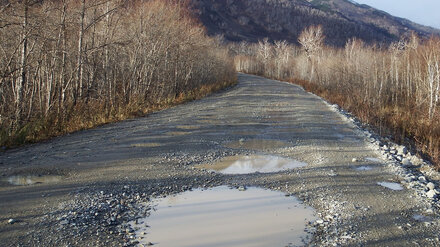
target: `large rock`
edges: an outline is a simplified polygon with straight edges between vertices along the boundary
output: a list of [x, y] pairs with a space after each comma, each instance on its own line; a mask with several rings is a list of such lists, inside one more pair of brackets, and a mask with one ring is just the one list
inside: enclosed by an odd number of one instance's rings
[[409, 159], [405, 158], [406, 159], [403, 159], [402, 163], [403, 165], [408, 167], [413, 165], [411, 161]]
[[429, 190], [426, 194], [427, 197], [430, 198], [434, 198], [438, 195], [437, 194], [434, 190]]

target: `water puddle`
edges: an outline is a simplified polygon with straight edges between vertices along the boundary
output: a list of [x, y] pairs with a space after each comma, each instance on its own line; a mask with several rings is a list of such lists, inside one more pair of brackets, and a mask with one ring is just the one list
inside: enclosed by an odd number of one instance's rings
[[220, 247], [233, 246], [250, 247], [283, 246], [303, 246], [309, 242], [310, 235], [305, 232], [307, 223], [316, 219], [312, 208], [306, 207], [295, 197], [286, 197], [284, 193], [255, 188], [249, 188], [245, 191], [240, 191], [236, 189], [232, 189], [222, 186], [207, 190], [195, 190], [153, 201], [156, 205], [150, 216], [144, 219], [144, 223], [137, 224], [130, 222], [137, 236], [144, 236], [139, 242], [145, 245], [152, 244], [156, 246]]
[[138, 143], [136, 144], [132, 144], [131, 147], [158, 147], [163, 145], [159, 143]]
[[367, 161], [378, 163], [382, 163], [383, 161], [381, 159], [368, 157], [364, 159]]
[[237, 149], [242, 148], [253, 150], [262, 151], [274, 149], [281, 148], [289, 146], [289, 144], [285, 142], [276, 140], [255, 139], [247, 140], [241, 139], [241, 140], [233, 142], [227, 143], [225, 146], [229, 148], [233, 148]]
[[385, 187], [392, 190], [399, 191], [397, 190], [402, 190], [404, 189], [399, 183], [389, 182], [378, 182], [377, 184], [381, 186]]
[[25, 176], [21, 175], [15, 175], [17, 176], [12, 176], [7, 178], [6, 181], [11, 184], [13, 185], [22, 186], [27, 185], [31, 185], [43, 183], [51, 183], [60, 181], [62, 178], [62, 176], [50, 175], [41, 176], [33, 175], [29, 175]]
[[361, 171], [369, 171], [375, 169], [374, 167], [368, 166], [360, 166], [356, 167], [353, 167], [354, 170]]
[[433, 220], [433, 218], [432, 217], [416, 214], [414, 216], [413, 214], [413, 219], [419, 222], [432, 222]]
[[303, 167], [307, 165], [307, 163], [298, 161], [297, 160], [285, 158], [277, 156], [267, 155], [251, 155], [249, 156], [231, 156], [227, 157], [212, 165], [202, 165], [201, 168], [212, 170], [219, 172], [223, 174], [247, 174], [259, 172], [260, 173], [268, 173], [282, 171], [295, 168]]

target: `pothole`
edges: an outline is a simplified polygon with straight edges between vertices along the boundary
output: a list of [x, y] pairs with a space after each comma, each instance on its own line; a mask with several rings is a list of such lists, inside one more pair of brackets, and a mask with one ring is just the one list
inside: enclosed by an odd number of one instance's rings
[[60, 181], [63, 177], [62, 176], [52, 175], [46, 175], [42, 176], [34, 175], [14, 175], [16, 176], [11, 176], [5, 179], [10, 184], [18, 186], [31, 185], [45, 183], [51, 183]]
[[156, 205], [148, 218], [130, 223], [137, 237], [144, 237], [139, 239], [140, 244], [159, 246], [189, 246], [193, 247], [228, 246], [256, 247], [277, 246], [303, 246], [309, 242], [311, 235], [306, 232], [307, 223], [316, 219], [312, 208], [306, 207], [295, 197], [286, 197], [283, 193], [257, 188], [248, 188], [245, 192], [223, 186], [208, 190], [195, 190], [164, 198], [153, 201]]
[[402, 190], [404, 189], [399, 183], [389, 182], [378, 182], [377, 184], [381, 186], [385, 187], [392, 190], [399, 191], [397, 190]]
[[270, 150], [280, 148], [291, 146], [286, 142], [275, 140], [255, 139], [248, 140], [242, 139], [238, 140], [240, 141], [230, 142], [225, 145], [225, 146], [229, 148], [232, 148], [237, 149], [241, 148], [260, 151]]
[[303, 167], [307, 165], [307, 163], [298, 161], [293, 159], [270, 155], [248, 155], [243, 156], [229, 156], [224, 158], [218, 162], [211, 165], [206, 164], [199, 167], [219, 172], [223, 174], [247, 174], [259, 172], [260, 173], [268, 173], [282, 171], [295, 168]]

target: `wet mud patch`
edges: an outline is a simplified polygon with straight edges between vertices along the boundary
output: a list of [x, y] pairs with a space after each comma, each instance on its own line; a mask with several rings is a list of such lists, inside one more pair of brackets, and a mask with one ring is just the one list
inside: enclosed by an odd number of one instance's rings
[[53, 183], [61, 181], [63, 178], [63, 176], [53, 175], [16, 175], [8, 177], [4, 180], [4, 181], [12, 185], [19, 186], [23, 186], [39, 184]]
[[154, 208], [149, 217], [130, 223], [141, 244], [159, 246], [189, 246], [193, 247], [228, 246], [256, 247], [271, 246], [303, 246], [309, 242], [311, 235], [306, 233], [307, 223], [315, 220], [313, 208], [305, 207], [296, 197], [286, 197], [283, 193], [257, 188], [248, 188], [245, 192], [223, 186], [207, 190], [195, 190], [164, 198], [153, 201]]
[[289, 143], [277, 140], [259, 139], [251, 139], [249, 140], [241, 139], [238, 141], [230, 142], [223, 145], [229, 148], [240, 149], [246, 149], [260, 151], [264, 151], [276, 149], [281, 148], [289, 147], [290, 145]]
[[283, 171], [296, 168], [303, 167], [307, 165], [307, 163], [298, 161], [293, 159], [286, 158], [278, 156], [268, 155], [245, 155], [241, 156], [229, 156], [222, 159], [218, 162], [211, 165], [207, 164], [198, 167], [218, 172], [224, 174], [240, 174], [263, 173], [269, 173]]

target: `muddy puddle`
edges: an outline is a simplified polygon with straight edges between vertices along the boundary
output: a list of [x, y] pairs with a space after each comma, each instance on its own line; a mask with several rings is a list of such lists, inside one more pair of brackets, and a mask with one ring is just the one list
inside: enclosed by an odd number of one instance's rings
[[254, 139], [247, 140], [245, 139], [240, 139], [239, 141], [231, 142], [225, 144], [226, 147], [231, 148], [238, 149], [242, 148], [247, 149], [261, 151], [269, 150], [286, 147], [291, 146], [286, 142], [276, 140]]
[[5, 179], [5, 181], [12, 185], [21, 186], [38, 184], [47, 183], [51, 183], [61, 181], [62, 177], [63, 176], [49, 175], [40, 176], [36, 175], [17, 175], [15, 176], [11, 176]]
[[307, 165], [307, 163], [298, 161], [293, 159], [270, 155], [245, 155], [243, 156], [231, 156], [224, 158], [218, 162], [211, 165], [206, 164], [199, 167], [202, 168], [215, 171], [224, 174], [247, 174], [259, 172], [260, 173], [267, 173], [283, 171], [290, 169], [296, 168], [303, 167]]
[[207, 190], [195, 190], [153, 201], [155, 206], [149, 217], [139, 220], [137, 225], [131, 221], [131, 225], [135, 230], [137, 237], [143, 237], [138, 241], [144, 245], [152, 244], [156, 246], [209, 247], [225, 247], [230, 246], [253, 247], [282, 246], [303, 246], [309, 241], [310, 235], [305, 232], [307, 222], [315, 220], [313, 208], [305, 207], [296, 197], [286, 197], [284, 193], [255, 188], [249, 188], [243, 191], [222, 186]]
[[378, 182], [377, 184], [381, 186], [385, 187], [389, 189], [397, 191], [405, 189], [398, 183], [390, 182]]

